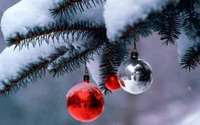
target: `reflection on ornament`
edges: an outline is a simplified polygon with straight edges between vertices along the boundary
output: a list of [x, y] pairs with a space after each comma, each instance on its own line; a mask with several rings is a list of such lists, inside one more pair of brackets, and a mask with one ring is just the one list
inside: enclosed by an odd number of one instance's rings
[[135, 58], [132, 58], [126, 61], [121, 64], [118, 70], [118, 79], [120, 84], [122, 88], [123, 89], [127, 92], [133, 94], [139, 94], [147, 90], [151, 85], [153, 81], [152, 69], [148, 63], [143, 60]]
[[119, 82], [122, 87], [125, 87], [125, 84], [122, 78], [121, 79], [120, 77]]
[[102, 112], [104, 108], [104, 100], [103, 95], [99, 89], [93, 84], [85, 82], [81, 83], [80, 83], [71, 88], [66, 96], [67, 100], [67, 107], [69, 112], [75, 119], [80, 121], [83, 122], [89, 122], [94, 120], [99, 117]]
[[110, 90], [115, 91], [121, 88], [120, 87], [118, 80], [118, 76], [117, 73], [111, 73], [106, 77], [105, 82], [106, 87]]

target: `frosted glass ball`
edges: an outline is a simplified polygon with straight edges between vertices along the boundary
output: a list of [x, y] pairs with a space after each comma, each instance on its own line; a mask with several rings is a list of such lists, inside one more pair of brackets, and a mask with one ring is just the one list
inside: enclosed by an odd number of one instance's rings
[[133, 94], [138, 94], [142, 93], [148, 89], [151, 85], [153, 81], [153, 77], [152, 70], [151, 66], [145, 61], [141, 59], [134, 59], [132, 58], [126, 61], [121, 64], [118, 70], [118, 78], [121, 88], [127, 92]]

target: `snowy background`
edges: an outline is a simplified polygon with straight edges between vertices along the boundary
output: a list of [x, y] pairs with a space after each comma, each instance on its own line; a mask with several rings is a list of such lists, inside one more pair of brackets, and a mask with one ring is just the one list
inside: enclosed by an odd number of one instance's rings
[[[53, 78], [48, 75], [43, 79], [33, 84], [29, 84], [26, 89], [21, 89], [17, 94], [4, 98], [0, 98], [0, 125], [78, 125], [148, 125], [200, 125], [200, 97], [200, 80], [199, 75], [200, 71], [200, 67], [190, 73], [186, 73], [180, 66], [178, 62], [177, 46], [163, 46], [158, 36], [155, 34], [146, 39], [141, 39], [138, 45], [138, 49], [140, 53], [140, 57], [147, 61], [152, 66], [154, 73], [154, 81], [149, 90], [140, 95], [131, 95], [121, 90], [115, 92], [111, 95], [105, 96], [105, 108], [101, 116], [93, 122], [89, 123], [81, 123], [73, 119], [69, 114], [66, 107], [65, 95], [72, 86], [82, 81], [82, 77], [83, 71], [79, 69], [71, 74], [68, 74], [63, 77], [57, 78]], [[0, 0], [0, 17], [7, 8], [19, 1], [20, 0]], [[0, 33], [0, 51], [4, 51], [5, 45], [1, 30]]]

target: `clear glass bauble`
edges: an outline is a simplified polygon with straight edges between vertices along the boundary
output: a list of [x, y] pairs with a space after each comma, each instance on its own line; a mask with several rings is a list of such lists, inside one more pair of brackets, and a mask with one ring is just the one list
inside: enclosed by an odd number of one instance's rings
[[148, 89], [151, 85], [153, 81], [153, 77], [152, 70], [151, 66], [145, 61], [141, 59], [134, 59], [132, 58], [126, 61], [121, 64], [118, 70], [118, 78], [121, 88], [127, 92], [133, 94], [138, 94], [142, 93]]

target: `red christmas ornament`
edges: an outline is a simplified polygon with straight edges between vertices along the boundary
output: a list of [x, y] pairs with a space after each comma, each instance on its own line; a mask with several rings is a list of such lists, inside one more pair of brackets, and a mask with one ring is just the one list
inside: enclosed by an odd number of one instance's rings
[[80, 83], [71, 88], [66, 96], [67, 100], [67, 107], [69, 112], [75, 119], [80, 121], [83, 122], [89, 122], [94, 120], [99, 117], [102, 112], [104, 108], [104, 100], [103, 95], [99, 89], [93, 84], [85, 82], [81, 83]]
[[106, 77], [105, 82], [106, 87], [110, 90], [115, 91], [121, 88], [120, 87], [118, 80], [118, 76], [117, 73], [112, 73], [110, 74]]

